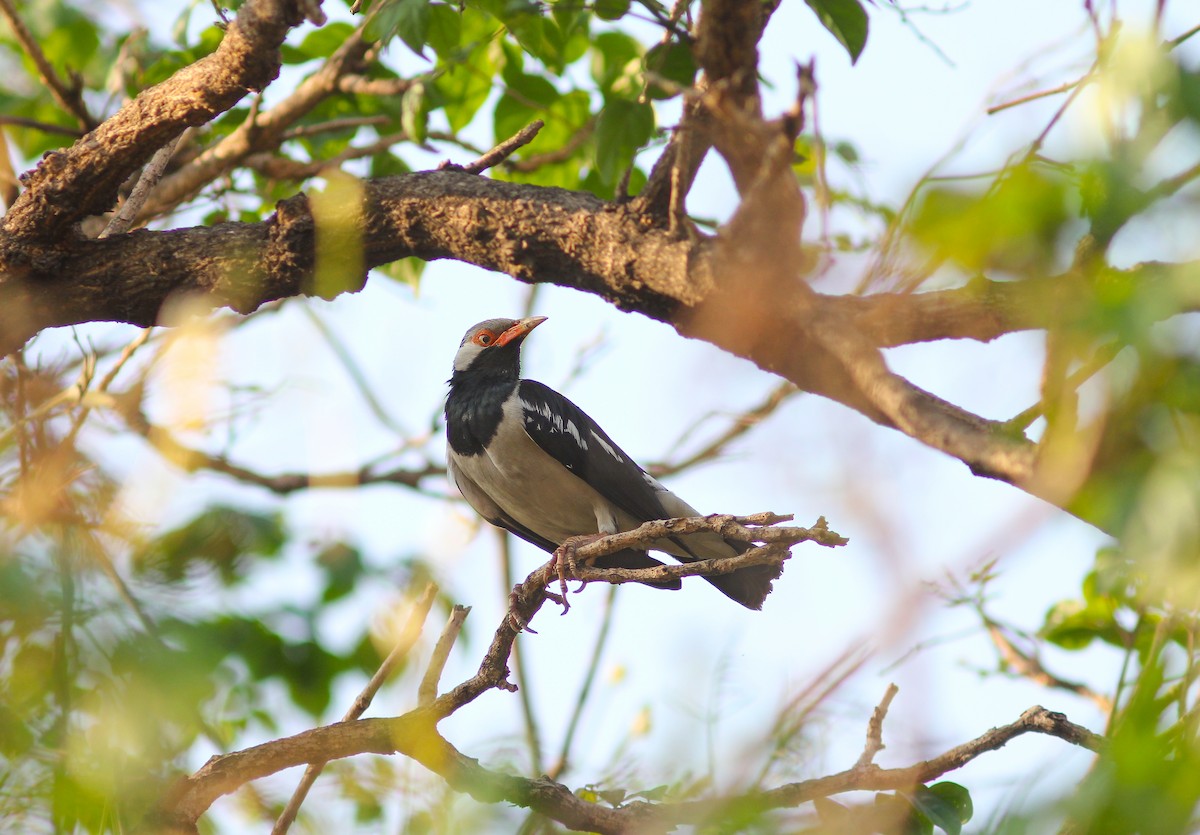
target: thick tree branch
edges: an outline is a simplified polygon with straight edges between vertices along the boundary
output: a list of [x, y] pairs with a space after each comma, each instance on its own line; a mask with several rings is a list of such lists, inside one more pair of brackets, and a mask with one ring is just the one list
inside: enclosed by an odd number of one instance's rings
[[[886, 369], [876, 347], [948, 337], [990, 339], [1002, 333], [1069, 323], [1062, 311], [1086, 313], [1094, 290], [1085, 280], [1068, 275], [1015, 282], [976, 281], [954, 290], [857, 298], [822, 296], [798, 280], [761, 286], [763, 275], [740, 270], [728, 247], [719, 255], [711, 240], [684, 241], [661, 228], [645, 226], [630, 207], [613, 206], [587, 194], [493, 180], [455, 171], [432, 171], [364, 182], [363, 242], [366, 267], [413, 255], [426, 259], [453, 258], [531, 282], [548, 281], [599, 295], [620, 307], [662, 320], [787, 378], [802, 389], [833, 398], [966, 462], [973, 470], [1037, 492], [1035, 447], [1000, 423], [974, 416], [922, 391]], [[310, 292], [318, 231], [304, 194], [280, 203], [274, 217], [256, 224], [232, 223], [162, 232], [144, 231], [39, 250], [37, 271], [7, 275], [0, 285], [0, 351], [10, 352], [44, 327], [107, 320], [150, 326], [169, 297], [180, 292], [247, 313], [267, 301]], [[1178, 280], [1180, 265], [1149, 264], [1105, 279], [1132, 283]], [[346, 276], [346, 287], [359, 287], [365, 276]]]
[[7, 272], [23, 265], [38, 271], [37, 252], [20, 248], [30, 242], [60, 240], [72, 223], [90, 215], [106, 212], [113, 206], [119, 186], [158, 150], [188, 127], [203, 125], [238, 102], [249, 89], [261, 89], [276, 77], [280, 66], [279, 48], [289, 30], [304, 19], [297, 0], [246, 0], [216, 51], [145, 91], [67, 149], [47, 155], [35, 169], [23, 178], [25, 190], [0, 222], [0, 255]]

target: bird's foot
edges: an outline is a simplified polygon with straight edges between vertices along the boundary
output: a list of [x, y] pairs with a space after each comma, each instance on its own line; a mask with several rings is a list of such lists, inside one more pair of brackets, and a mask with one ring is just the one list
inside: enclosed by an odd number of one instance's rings
[[[552, 554], [552, 562], [556, 567], [562, 596], [563, 614], [570, 608], [566, 598], [569, 593], [568, 580], [573, 579], [577, 573], [577, 555], [578, 549], [601, 539], [607, 534], [598, 533], [568, 537]], [[576, 593], [581, 592], [587, 582], [581, 581]]]
[[521, 584], [514, 586], [509, 596], [509, 607], [506, 620], [510, 628], [516, 633], [527, 632], [531, 634], [538, 634], [536, 630], [532, 629], [520, 611], [525, 602], [524, 598], [521, 592]]

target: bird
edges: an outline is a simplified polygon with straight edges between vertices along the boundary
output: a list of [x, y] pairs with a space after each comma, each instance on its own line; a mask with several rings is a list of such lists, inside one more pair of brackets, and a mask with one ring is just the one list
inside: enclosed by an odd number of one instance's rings
[[[483, 519], [552, 554], [570, 541], [631, 530], [648, 521], [702, 515], [639, 466], [596, 422], [567, 397], [540, 382], [520, 378], [521, 348], [527, 336], [548, 317], [534, 316], [518, 319], [492, 318], [469, 327], [455, 355], [445, 408], [448, 474], [464, 498]], [[704, 579], [727, 597], [749, 609], [760, 610], [783, 566], [762, 563], [723, 574], [704, 575]], [[734, 557], [751, 548], [750, 544], [707, 531], [656, 540], [651, 547], [683, 562]], [[644, 551], [628, 549], [592, 561], [600, 568], [646, 568], [664, 565]], [[646, 584], [678, 590], [680, 579], [653, 581]]]

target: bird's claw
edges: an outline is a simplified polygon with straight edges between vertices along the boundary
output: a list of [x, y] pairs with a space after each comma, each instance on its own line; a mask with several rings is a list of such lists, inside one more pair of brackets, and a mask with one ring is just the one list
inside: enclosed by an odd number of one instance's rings
[[524, 602], [521, 587], [518, 583], [512, 590], [509, 597], [509, 608], [506, 619], [509, 626], [515, 633], [527, 632], [531, 634], [538, 634], [536, 630], [532, 629], [525, 618], [520, 613], [520, 609]]
[[[568, 537], [553, 553], [550, 562], [556, 569], [561, 595], [562, 614], [566, 614], [570, 607], [567, 601], [567, 597], [570, 592], [568, 581], [577, 578], [578, 572], [578, 563], [577, 554], [579, 548], [603, 538], [604, 534], [591, 534]], [[575, 593], [581, 592], [586, 585], [586, 581], [581, 581]]]

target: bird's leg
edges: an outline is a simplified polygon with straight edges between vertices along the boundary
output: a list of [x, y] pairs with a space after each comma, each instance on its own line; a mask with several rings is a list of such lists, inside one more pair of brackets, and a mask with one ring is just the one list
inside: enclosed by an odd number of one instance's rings
[[[562, 593], [564, 609], [563, 614], [570, 608], [565, 599], [569, 593], [568, 582], [577, 572], [577, 553], [578, 549], [604, 538], [608, 534], [600, 533], [568, 537], [552, 554], [552, 562], [557, 568], [560, 587]], [[581, 592], [586, 583], [582, 582], [576, 593]]]

